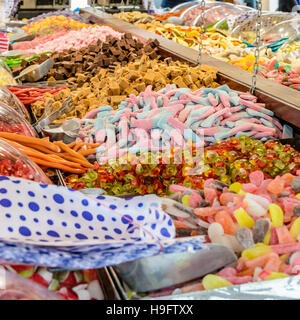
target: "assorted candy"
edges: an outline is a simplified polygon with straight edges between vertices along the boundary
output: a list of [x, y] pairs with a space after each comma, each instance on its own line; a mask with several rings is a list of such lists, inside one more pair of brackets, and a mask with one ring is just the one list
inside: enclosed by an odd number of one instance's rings
[[[181, 88], [177, 89], [175, 85], [168, 85], [163, 89], [157, 92], [152, 91], [150, 85], [138, 96], [133, 95], [121, 102], [116, 110], [109, 106], [99, 108], [86, 115], [84, 121], [80, 121], [82, 126], [78, 136], [86, 142], [102, 144], [97, 150], [97, 157], [99, 162], [104, 162], [113, 157], [119, 157], [128, 152], [134, 154], [144, 151], [160, 151], [177, 146], [183, 150], [186, 144], [193, 142], [199, 147], [212, 143], [219, 139], [225, 139], [232, 136], [238, 137], [245, 135], [264, 140], [268, 138], [281, 138], [283, 127], [273, 116], [273, 112], [265, 108], [265, 104], [257, 103], [257, 98], [251, 94], [233, 91], [226, 85], [214, 89], [208, 88], [192, 91], [188, 88]], [[97, 114], [97, 119], [94, 121], [88, 120]]]
[[50, 17], [57, 16], [63, 16], [71, 18], [74, 20], [85, 23], [89, 24], [89, 21], [81, 15], [80, 15], [69, 9], [63, 9], [61, 10], [52, 11], [45, 13], [43, 13], [28, 20], [29, 23], [35, 22], [50, 16]]
[[77, 30], [73, 30], [63, 35], [53, 39], [52, 41], [48, 41], [40, 44], [36, 46], [33, 50], [37, 53], [48, 51], [52, 51], [59, 52], [70, 49], [77, 50], [87, 46], [92, 43], [97, 42], [99, 39], [101, 42], [105, 41], [108, 36], [115, 38], [120, 39], [122, 35], [121, 33], [116, 31], [109, 27], [105, 26], [100, 26], [96, 25], [87, 27]]
[[56, 94], [45, 94], [44, 99], [34, 103], [31, 106], [37, 118], [40, 118], [44, 112], [47, 102], [52, 101], [55, 108], [61, 107], [62, 103], [68, 96], [72, 97], [75, 104], [75, 109], [53, 121], [54, 124], [61, 124], [66, 120], [74, 118], [84, 118], [86, 114], [99, 107], [109, 105], [115, 108], [130, 94], [135, 94], [137, 95], [145, 90], [147, 84], [152, 85], [153, 90], [157, 91], [165, 87], [166, 84], [175, 84], [179, 87], [187, 87], [195, 90], [203, 86], [216, 87], [220, 85], [216, 82], [217, 73], [217, 69], [206, 65], [193, 67], [186, 63], [179, 63], [168, 58], [162, 61], [154, 59], [150, 59], [149, 55], [143, 55], [141, 59], [130, 62], [126, 65], [117, 64], [113, 69], [109, 68], [101, 68], [99, 73], [88, 81], [88, 77], [80, 73], [75, 77], [68, 79], [68, 83], [72, 86], [72, 90], [67, 88]]
[[[200, 200], [192, 202], [191, 198], [195, 191], [186, 192], [182, 187], [174, 185], [170, 189], [174, 191], [173, 199], [180, 199], [180, 203], [193, 208], [193, 214], [199, 217], [207, 226], [208, 239], [212, 242], [222, 244], [229, 247], [240, 256], [235, 266], [222, 269], [219, 273], [206, 275], [200, 282], [185, 286], [175, 292], [176, 294], [198, 290], [209, 290], [217, 288], [257, 281], [271, 280], [299, 274], [299, 267], [300, 263], [298, 258], [300, 246], [299, 242], [300, 230], [299, 216], [300, 200], [300, 178], [289, 173], [279, 176], [274, 179], [265, 179], [263, 171], [254, 171], [249, 175], [250, 183], [240, 183], [236, 182], [230, 185], [223, 184], [213, 179], [206, 180], [203, 191], [197, 196]], [[185, 225], [185, 218], [180, 217], [181, 227], [190, 228], [190, 224]], [[190, 200], [185, 200], [188, 195]]]
[[[300, 153], [287, 145], [283, 145], [276, 141], [268, 141], [264, 143], [251, 137], [242, 136], [238, 138], [231, 138], [218, 142], [204, 149], [203, 159], [194, 158], [194, 163], [190, 162], [189, 155], [184, 156], [181, 150], [174, 149], [170, 155], [160, 153], [152, 154], [143, 153], [135, 155], [126, 154], [115, 160], [102, 165], [95, 163], [94, 168], [82, 176], [74, 175], [68, 176], [66, 180], [69, 187], [78, 190], [85, 188], [102, 188], [109, 194], [113, 195], [130, 194], [135, 193], [139, 194], [154, 193], [163, 195], [169, 193], [170, 184], [181, 184], [186, 187], [198, 190], [204, 187], [206, 179], [216, 179], [224, 183], [229, 184], [233, 182], [246, 183], [250, 182], [251, 173], [257, 170], [261, 170], [265, 178], [269, 179], [283, 174], [290, 173], [296, 174], [300, 167]], [[191, 156], [197, 155], [195, 147], [192, 151]], [[176, 161], [179, 157], [180, 162]]]
[[28, 87], [21, 87], [14, 86], [16, 87], [6, 87], [25, 105], [30, 105], [35, 102], [40, 100], [44, 101], [44, 97], [45, 93], [48, 93], [54, 95], [58, 93], [66, 88], [65, 86], [60, 87], [51, 89], [51, 88]]
[[[299, 89], [299, 77], [300, 73], [299, 56], [299, 41], [295, 41], [285, 44], [286, 38], [279, 40], [277, 35], [264, 39], [269, 43], [268, 47], [260, 50], [260, 57], [259, 64], [261, 68], [260, 75], [266, 78], [295, 89]], [[207, 28], [202, 40], [203, 52], [214, 57], [222, 60], [241, 68], [252, 72], [255, 59], [253, 45], [249, 49], [246, 43], [238, 39], [229, 36], [220, 29], [225, 29], [220, 25], [216, 25], [217, 29], [214, 27]], [[201, 28], [197, 26], [191, 26], [192, 21], [197, 17], [194, 13], [199, 14], [202, 8], [196, 7], [188, 11], [183, 17], [186, 24], [190, 25], [189, 27], [177, 25], [170, 23], [163, 24], [159, 21], [154, 20], [151, 22], [132, 22], [138, 26], [147, 30], [174, 41], [179, 44], [198, 50], [201, 42]], [[218, 10], [232, 10], [226, 7], [224, 8], [219, 8], [216, 12], [212, 10], [205, 16], [207, 24], [215, 22], [216, 17], [219, 13]], [[238, 16], [243, 21], [253, 17], [256, 13], [245, 14], [228, 16], [228, 21], [236, 17], [233, 21], [238, 21]], [[253, 37], [247, 41], [251, 42], [255, 39], [253, 31], [248, 33]]]
[[58, 16], [47, 16], [46, 18], [40, 19], [34, 22], [31, 22], [22, 28], [27, 33], [31, 34], [35, 34], [37, 36], [41, 36], [54, 33], [62, 30], [67, 31], [75, 29], [87, 28], [91, 25], [85, 23], [74, 20], [71, 18], [60, 15]]
[[[237, 263], [214, 274], [207, 274], [202, 279], [156, 293], [150, 293], [151, 297], [212, 289], [258, 281], [276, 279], [299, 274], [300, 228], [300, 153], [294, 149], [275, 140], [293, 137], [292, 129], [275, 118], [274, 113], [249, 92], [236, 91], [218, 83], [217, 69], [204, 65], [195, 66], [159, 56], [157, 39], [145, 43], [137, 40], [128, 33], [123, 34], [105, 26], [91, 25], [78, 15], [67, 10], [40, 16], [23, 28], [28, 33], [35, 34], [37, 38], [29, 42], [14, 44], [14, 49], [26, 49], [37, 54], [29, 57], [3, 58], [7, 66], [0, 67], [0, 84], [4, 84], [26, 105], [31, 107], [36, 117], [40, 118], [47, 113], [46, 104], [51, 102], [53, 109], [59, 109], [67, 97], [72, 97], [75, 107], [53, 121], [59, 125], [72, 118], [80, 128], [72, 143], [67, 144], [60, 140], [52, 142], [47, 138], [40, 139], [24, 118], [8, 106], [1, 104], [0, 135], [0, 148], [5, 154], [0, 160], [0, 175], [20, 177], [46, 184], [51, 183], [39, 167], [61, 169], [68, 187], [77, 190], [95, 188], [107, 194], [120, 196], [156, 194], [164, 198], [163, 210], [171, 217], [178, 237], [203, 235], [205, 241], [225, 245], [238, 255]], [[5, 265], [7, 269], [44, 287], [66, 300], [103, 300], [104, 296], [95, 270], [71, 271], [54, 270], [35, 266]], [[261, 51], [259, 75], [300, 91], [299, 40], [272, 51], [276, 38], [270, 37], [270, 47]], [[119, 13], [118, 17], [188, 47], [199, 50], [201, 28], [196, 26], [184, 27], [170, 23], [161, 23], [169, 19], [174, 22], [186, 9], [153, 16], [139, 12]], [[207, 26], [202, 41], [204, 52], [252, 73], [254, 61], [254, 49], [221, 31]], [[50, 57], [54, 59], [54, 65], [44, 79], [49, 81], [66, 80], [65, 86], [50, 88], [17, 86], [8, 70], [12, 69], [14, 77], [28, 66], [45, 61]], [[226, 7], [220, 11], [205, 15], [205, 25], [213, 24], [232, 11]], [[184, 15], [184, 23], [189, 26], [200, 13], [198, 6]], [[84, 218], [91, 219], [88, 211]]]

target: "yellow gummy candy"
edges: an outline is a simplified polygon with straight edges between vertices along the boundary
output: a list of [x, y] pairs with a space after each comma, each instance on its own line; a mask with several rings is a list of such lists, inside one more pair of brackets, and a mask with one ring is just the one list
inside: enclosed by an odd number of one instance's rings
[[278, 258], [282, 261], [284, 261], [290, 256], [289, 252], [288, 254], [285, 254], [279, 257], [281, 258]]
[[284, 215], [282, 210], [281, 207], [276, 204], [272, 203], [269, 206], [269, 211], [271, 216], [272, 224], [273, 227], [278, 227], [283, 225], [283, 221]]
[[221, 277], [212, 274], [208, 274], [203, 278], [202, 283], [205, 289], [205, 290], [209, 290], [222, 287], [231, 286], [233, 284], [226, 280]]
[[242, 189], [242, 184], [237, 182], [236, 182], [232, 184], [231, 184], [228, 190], [231, 191], [235, 191], [233, 192], [239, 193]]
[[270, 245], [269, 244], [271, 233], [270, 229], [265, 236], [264, 240], [264, 244], [266, 245]]
[[248, 214], [243, 208], [240, 208], [234, 211], [234, 215], [237, 220], [238, 223], [240, 227], [246, 227], [251, 228], [254, 226], [255, 222]]
[[241, 256], [246, 258], [250, 260], [251, 260], [258, 257], [271, 252], [271, 248], [270, 247], [265, 245], [261, 243], [257, 243], [255, 247], [254, 248], [250, 248], [243, 250]]
[[293, 236], [296, 241], [297, 239], [300, 234], [300, 217], [298, 217], [294, 222], [291, 227], [290, 230], [289, 229], [291, 235]]
[[190, 196], [188, 195], [184, 195], [181, 200], [182, 204], [186, 205], [187, 206], [191, 205], [190, 204]]
[[298, 199], [300, 199], [300, 193], [298, 193], [295, 197]]
[[270, 272], [272, 273], [263, 280], [272, 280], [282, 278], [288, 277], [289, 275], [285, 273], [275, 272]]

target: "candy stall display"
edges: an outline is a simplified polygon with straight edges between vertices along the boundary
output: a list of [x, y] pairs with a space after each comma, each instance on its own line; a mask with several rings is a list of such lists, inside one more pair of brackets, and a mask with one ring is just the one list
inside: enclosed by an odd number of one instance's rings
[[[294, 112], [295, 121], [290, 123], [282, 116], [277, 103], [260, 90], [254, 91], [244, 82], [224, 78], [223, 71], [213, 65], [193, 64], [184, 52], [170, 54], [160, 42], [160, 37], [139, 38], [134, 32], [139, 26], [190, 48], [198, 49], [200, 42], [199, 3], [192, 3], [175, 10], [153, 16], [139, 12], [122, 12], [114, 17], [130, 22], [133, 31], [106, 23], [92, 24], [86, 16], [66, 10], [44, 14], [28, 21], [23, 29], [36, 39], [11, 44], [13, 50], [27, 50], [21, 54], [2, 56], [3, 69], [13, 81], [4, 80], [0, 89], [0, 206], [6, 209], [5, 216], [0, 217], [0, 266], [12, 280], [13, 286], [4, 291], [0, 288], [0, 299], [26, 299], [107, 300], [106, 287], [118, 286], [128, 299], [180, 298], [183, 294], [208, 294], [222, 288], [269, 282], [271, 287], [274, 280], [294, 277], [299, 274], [300, 202], [300, 155], [297, 142], [299, 112], [292, 103], [281, 106]], [[206, 53], [223, 60], [220, 64], [235, 69], [231, 64], [252, 72], [254, 49], [249, 41], [228, 35], [235, 17], [247, 12], [243, 7], [207, 2], [205, 13], [206, 29], [202, 41]], [[280, 45], [269, 46], [280, 39], [266, 33], [266, 48], [261, 48], [260, 74], [281, 84], [282, 90], [300, 89], [299, 40], [295, 36]], [[167, 254], [180, 256], [195, 251], [199, 256], [200, 269], [187, 275], [179, 272], [174, 283], [156, 281], [150, 271], [145, 277], [145, 282], [156, 284], [151, 289], [143, 288], [134, 266]], [[40, 64], [50, 58], [54, 64], [36, 84], [14, 79], [27, 68]], [[129, 279], [121, 272], [128, 265], [133, 281], [140, 281], [139, 286], [125, 282]], [[109, 267], [114, 282], [104, 285], [101, 278]], [[226, 32], [209, 26], [220, 21], [228, 23]], [[183, 19], [185, 26], [171, 23], [172, 19]], [[193, 259], [185, 263], [192, 271]], [[210, 248], [210, 257], [206, 256], [204, 248]]]
[[[204, 53], [243, 69], [252, 72], [253, 63], [255, 59], [254, 53], [255, 39], [255, 23], [257, 16], [257, 12], [253, 11], [247, 12], [229, 4], [207, 8], [204, 15], [204, 23], [206, 30], [201, 39], [201, 33], [202, 17], [198, 11], [201, 10], [200, 4], [196, 4], [187, 9], [180, 15], [180, 19], [186, 19], [188, 26], [181, 26], [180, 20], [173, 23], [157, 21], [147, 22], [149, 23], [136, 22], [135, 25], [164, 37], [184, 46], [199, 50], [200, 43], [202, 43]], [[289, 47], [292, 52], [289, 57], [285, 57], [280, 51], [280, 48], [297, 40], [297, 36], [299, 33], [299, 20], [296, 15], [284, 13], [263, 13], [262, 18], [262, 27], [260, 31], [262, 39], [260, 51], [260, 75], [268, 79], [271, 79], [295, 89], [298, 89], [299, 67], [298, 56], [293, 55], [292, 51], [297, 51], [297, 46]], [[222, 16], [223, 12], [227, 12], [229, 15]], [[270, 69], [271, 65], [276, 67]], [[194, 11], [198, 13], [193, 14]]]
[[59, 94], [44, 94], [44, 101], [33, 102], [31, 106], [36, 116], [39, 118], [43, 115], [47, 102], [52, 101], [55, 108], [59, 108], [67, 97], [70, 95], [75, 103], [75, 108], [68, 113], [54, 120], [52, 124], [61, 124], [65, 121], [74, 118], [85, 118], [97, 113], [99, 107], [109, 105], [116, 109], [121, 102], [126, 99], [127, 95], [133, 94], [137, 95], [146, 89], [146, 85], [152, 85], [153, 90], [157, 91], [163, 88], [167, 84], [175, 84], [179, 87], [188, 87], [194, 90], [203, 86], [215, 87], [220, 85], [216, 81], [216, 77], [217, 69], [203, 65], [201, 66], [192, 67], [185, 63], [175, 62], [168, 58], [162, 61], [152, 59], [147, 55], [143, 55], [141, 59], [131, 62], [124, 66], [117, 64], [113, 69], [107, 69], [101, 68], [99, 74], [91, 78], [89, 83], [86, 78], [81, 74], [77, 74], [77, 77], [69, 78], [68, 82], [78, 89], [63, 89]]

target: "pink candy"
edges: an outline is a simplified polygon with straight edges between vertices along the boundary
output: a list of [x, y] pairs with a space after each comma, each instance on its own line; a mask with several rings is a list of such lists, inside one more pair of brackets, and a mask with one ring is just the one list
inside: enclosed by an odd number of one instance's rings
[[79, 30], [74, 30], [69, 32], [64, 35], [54, 39], [45, 43], [38, 44], [34, 49], [35, 53], [39, 53], [47, 51], [51, 51], [60, 52], [64, 50], [72, 48], [77, 50], [82, 48], [98, 40], [105, 41], [106, 37], [110, 35], [119, 39], [120, 39], [123, 34], [116, 31], [109, 27], [105, 26], [99, 26], [95, 25], [97, 26], [87, 28], [83, 28]]

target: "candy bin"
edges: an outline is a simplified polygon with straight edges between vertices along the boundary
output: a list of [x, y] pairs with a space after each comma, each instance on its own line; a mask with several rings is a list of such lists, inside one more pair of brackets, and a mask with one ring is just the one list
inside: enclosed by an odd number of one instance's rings
[[38, 136], [33, 128], [24, 117], [24, 116], [20, 114], [11, 107], [7, 105], [0, 102], [0, 130], [1, 132], [5, 132], [14, 133], [26, 136], [34, 137]]
[[5, 104], [11, 107], [19, 113], [25, 117], [25, 119], [30, 120], [30, 118], [29, 114], [27, 110], [21, 101], [9, 90], [5, 87], [4, 86], [0, 86], [0, 102]]
[[23, 153], [9, 144], [2, 140], [0, 140], [0, 175], [9, 176], [22, 177], [22, 178], [38, 182], [45, 184], [50, 184], [50, 181], [40, 167], [39, 167]]
[[63, 300], [59, 296], [43, 287], [42, 286], [24, 278], [14, 273], [10, 272], [6, 270], [0, 266], [0, 300]]

